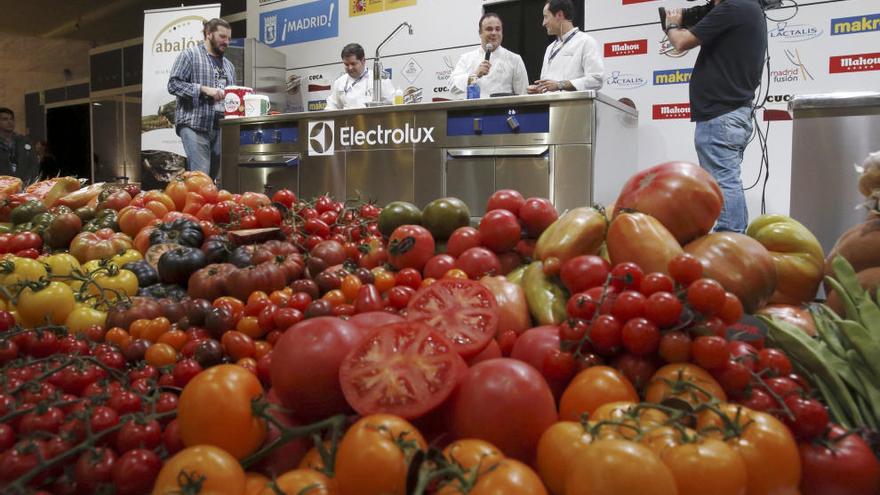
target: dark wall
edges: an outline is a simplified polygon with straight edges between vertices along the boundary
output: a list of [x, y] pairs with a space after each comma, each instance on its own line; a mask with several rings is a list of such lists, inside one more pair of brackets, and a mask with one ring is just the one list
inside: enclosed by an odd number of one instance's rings
[[[91, 178], [91, 149], [89, 104], [81, 104], [51, 108], [46, 111], [47, 139], [51, 146], [60, 167], [60, 175], [70, 175], [82, 178]], [[98, 157], [103, 160], [110, 157]]]
[[[504, 25], [504, 35], [503, 46], [508, 49], [521, 55], [525, 65], [531, 82], [539, 78], [545, 51], [548, 44], [552, 42], [553, 38], [547, 35], [542, 25], [542, 16], [545, 0], [516, 0], [514, 1], [484, 6], [484, 12], [496, 12], [502, 20]], [[576, 26], [583, 28], [584, 7], [582, 1], [574, 0], [574, 4], [576, 13], [574, 22]]]

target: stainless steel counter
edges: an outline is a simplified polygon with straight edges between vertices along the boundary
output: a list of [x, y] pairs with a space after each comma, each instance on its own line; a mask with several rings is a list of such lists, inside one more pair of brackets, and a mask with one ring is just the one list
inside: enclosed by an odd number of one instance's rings
[[827, 254], [840, 235], [849, 228], [865, 220], [865, 210], [855, 208], [865, 200], [858, 191], [858, 173], [853, 166], [861, 163], [868, 154], [880, 148], [880, 92], [843, 92], [830, 94], [796, 95], [788, 104], [793, 116], [793, 132], [791, 178], [790, 215], [801, 222], [815, 234]]
[[382, 204], [395, 200], [407, 200], [421, 206], [440, 196], [462, 197], [476, 217], [484, 213], [486, 199], [497, 189], [516, 188], [526, 195], [548, 197], [561, 210], [598, 202], [606, 204], [614, 200], [625, 180], [637, 170], [637, 113], [634, 109], [593, 91], [546, 95], [524, 96], [293, 114], [226, 120], [222, 123], [223, 143], [222, 186], [237, 191], [290, 188], [306, 199], [327, 192], [339, 198], [366, 197]]

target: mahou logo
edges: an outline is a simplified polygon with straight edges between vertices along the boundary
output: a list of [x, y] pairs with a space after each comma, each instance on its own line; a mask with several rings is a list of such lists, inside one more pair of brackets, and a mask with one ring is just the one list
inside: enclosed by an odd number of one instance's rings
[[606, 58], [610, 57], [627, 56], [643, 54], [647, 54], [648, 39], [641, 39], [639, 40], [634, 40], [604, 43], [604, 55]]
[[653, 120], [679, 119], [690, 119], [691, 113], [689, 103], [680, 103], [678, 104], [657, 104], [653, 105]]
[[880, 70], [880, 53], [868, 53], [866, 54], [860, 54], [837, 56], [830, 57], [829, 68], [829, 73], [863, 72]]

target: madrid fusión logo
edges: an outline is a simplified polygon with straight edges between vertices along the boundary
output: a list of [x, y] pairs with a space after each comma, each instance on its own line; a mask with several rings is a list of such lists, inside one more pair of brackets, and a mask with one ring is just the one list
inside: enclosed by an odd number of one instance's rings
[[325, 121], [313, 121], [308, 123], [308, 152], [309, 156], [324, 156], [333, 155], [335, 151], [335, 123], [331, 120]]

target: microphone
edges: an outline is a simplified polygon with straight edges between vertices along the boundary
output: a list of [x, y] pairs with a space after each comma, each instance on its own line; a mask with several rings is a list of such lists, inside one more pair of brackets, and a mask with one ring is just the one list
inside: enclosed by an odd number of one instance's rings
[[485, 56], [484, 61], [489, 61], [490, 59], [491, 52], [494, 51], [495, 47], [492, 43], [487, 43], [485, 46]]

